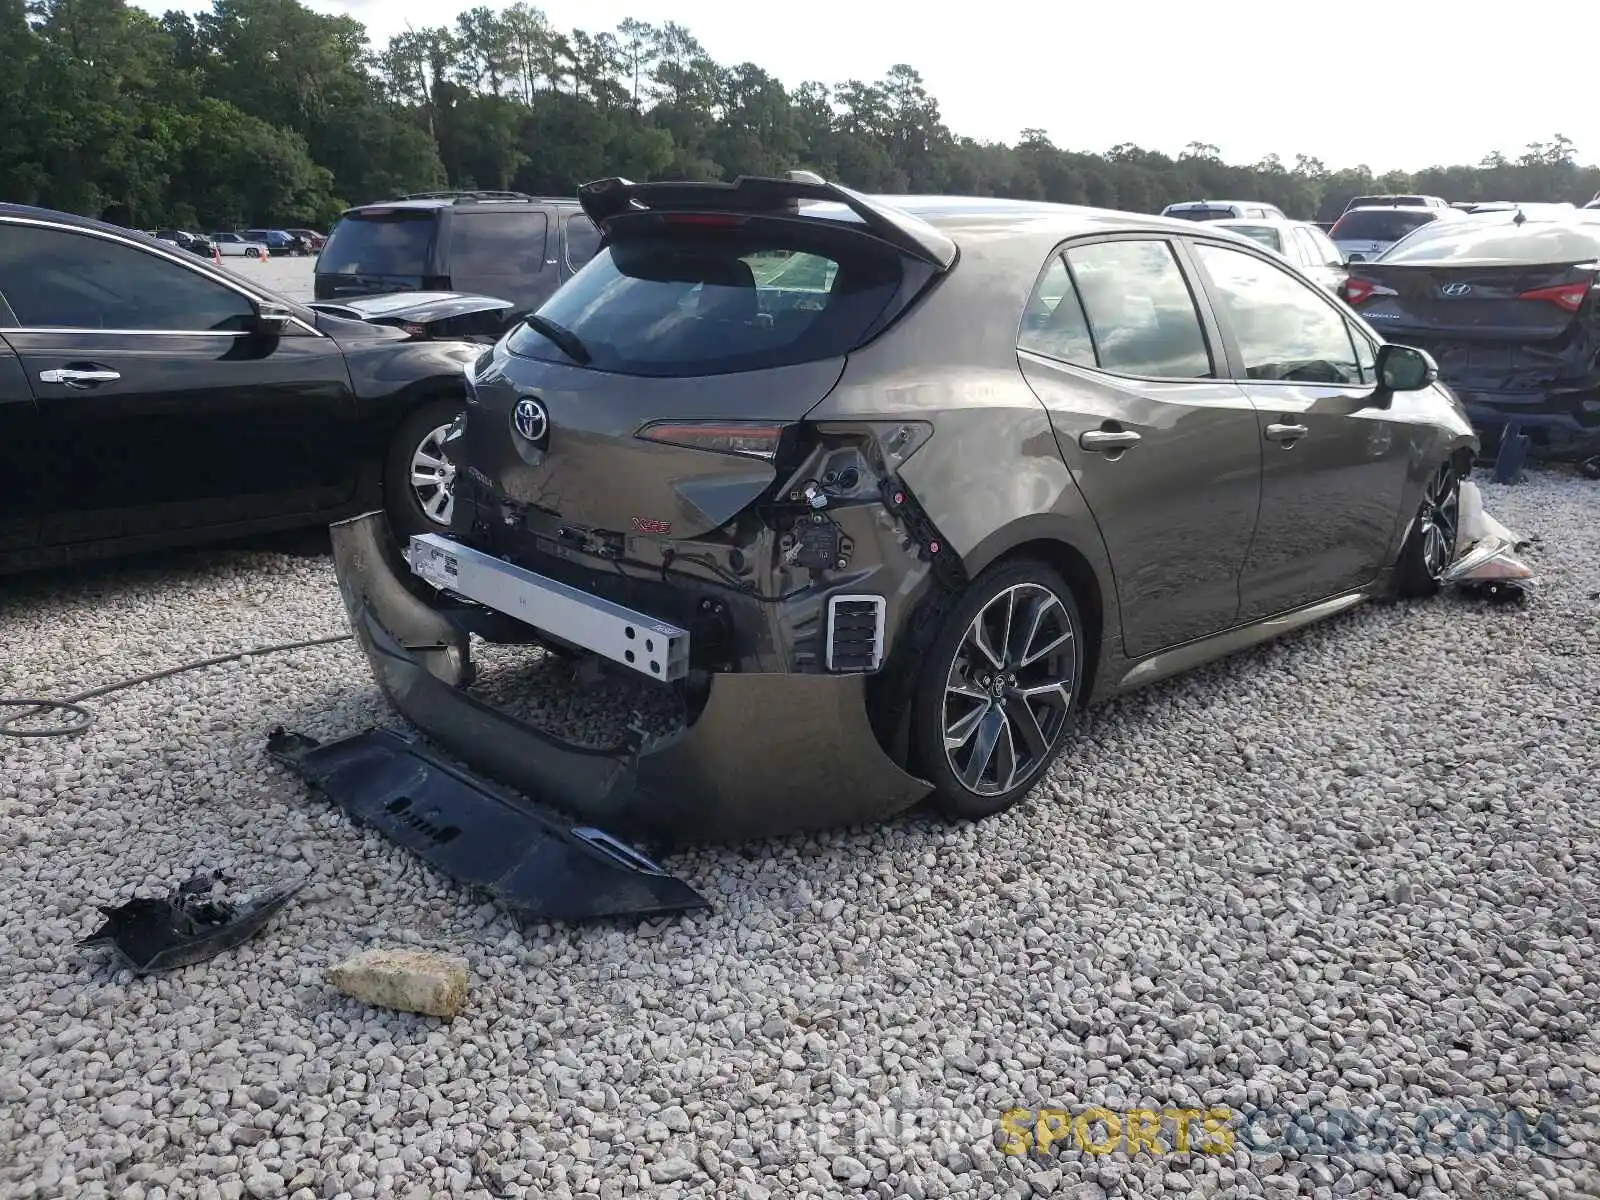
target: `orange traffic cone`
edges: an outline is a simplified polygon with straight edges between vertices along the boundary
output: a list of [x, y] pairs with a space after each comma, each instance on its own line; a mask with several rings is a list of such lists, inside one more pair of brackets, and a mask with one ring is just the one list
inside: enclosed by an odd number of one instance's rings
[[219, 246], [213, 242], [213, 265], [220, 267], [224, 265]]

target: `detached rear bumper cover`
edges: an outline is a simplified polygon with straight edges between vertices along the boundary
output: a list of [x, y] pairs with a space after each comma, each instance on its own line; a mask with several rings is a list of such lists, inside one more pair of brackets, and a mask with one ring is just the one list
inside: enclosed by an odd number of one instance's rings
[[398, 560], [382, 513], [370, 513], [331, 527], [336, 574], [351, 624], [380, 686], [396, 709], [444, 748], [484, 774], [537, 800], [627, 836], [671, 844], [692, 841], [733, 841], [880, 821], [911, 807], [932, 789], [895, 765], [877, 743], [867, 719], [861, 675], [720, 674], [713, 676], [709, 697], [697, 721], [670, 739], [643, 751], [602, 752], [570, 745], [495, 709], [463, 690], [472, 680], [467, 634], [434, 606], [427, 588]]
[[408, 738], [382, 728], [326, 745], [280, 728], [269, 738], [268, 753], [310, 783], [359, 823], [374, 828], [456, 880], [481, 889], [524, 914], [551, 920], [577, 920], [686, 912], [709, 907], [701, 895], [636, 850], [593, 828], [568, 828], [526, 804], [486, 786], [436, 758]]

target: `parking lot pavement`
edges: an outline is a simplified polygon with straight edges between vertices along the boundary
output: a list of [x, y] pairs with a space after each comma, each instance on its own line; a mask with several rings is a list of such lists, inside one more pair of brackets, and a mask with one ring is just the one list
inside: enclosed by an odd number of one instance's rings
[[[384, 718], [366, 663], [349, 643], [213, 668], [93, 701], [100, 722], [80, 739], [0, 742], [0, 1194], [320, 1197], [658, 1195], [1093, 1196], [1595, 1196], [1600, 1088], [1600, 698], [1600, 487], [1544, 474], [1515, 489], [1483, 486], [1490, 513], [1541, 540], [1529, 555], [1547, 587], [1525, 610], [1458, 599], [1372, 607], [1093, 712], [1065, 762], [1029, 804], [986, 824], [949, 825], [919, 816], [875, 829], [678, 856], [669, 865], [712, 901], [713, 912], [663, 926], [518, 927], [386, 842], [352, 828], [263, 757], [264, 737], [278, 723], [328, 737]], [[60, 694], [220, 651], [345, 628], [327, 559], [208, 550], [131, 569], [13, 581], [0, 596], [0, 693]], [[174, 975], [137, 981], [73, 947], [107, 905], [218, 866], [250, 888], [310, 868], [315, 882], [257, 941]], [[325, 966], [368, 944], [421, 945], [467, 956], [474, 975], [467, 1011], [452, 1024], [361, 1008], [321, 982]], [[1356, 1140], [1321, 1149], [1281, 1132], [1289, 1118], [1323, 1116]], [[1178, 1113], [1222, 1109], [1232, 1141], [1194, 1122], [1176, 1154]], [[1449, 1144], [1469, 1108], [1480, 1141]], [[1386, 1126], [1348, 1124], [1381, 1106]]]
[[313, 299], [315, 257], [281, 257], [264, 260], [252, 260], [239, 257], [230, 257], [223, 260], [224, 267], [237, 273], [240, 277], [278, 292], [290, 299], [305, 301]]

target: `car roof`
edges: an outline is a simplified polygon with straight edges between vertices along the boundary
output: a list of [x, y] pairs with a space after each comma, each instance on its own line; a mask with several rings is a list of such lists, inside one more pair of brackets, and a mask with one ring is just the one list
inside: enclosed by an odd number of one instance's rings
[[[1195, 223], [1177, 218], [1085, 206], [991, 197], [913, 194], [876, 194], [865, 197], [871, 201], [897, 209], [921, 220], [959, 241], [963, 235], [1009, 232], [1059, 240], [1082, 233], [1133, 230], [1197, 234]], [[801, 213], [853, 221], [859, 219], [840, 203], [816, 202], [805, 205]]]
[[1374, 212], [1415, 214], [1419, 212], [1433, 214], [1437, 220], [1443, 213], [1454, 213], [1458, 216], [1467, 216], [1461, 210], [1409, 205], [1362, 205], [1349, 208], [1341, 216], [1355, 213]]
[[0, 218], [11, 217], [35, 220], [45, 220], [58, 224], [102, 232], [144, 236], [141, 231], [97, 219], [66, 212], [35, 206], [12, 203], [0, 203]]
[[375, 209], [406, 209], [422, 211], [502, 209], [508, 211], [526, 211], [530, 206], [545, 205], [579, 207], [576, 197], [530, 196], [526, 198], [482, 198], [459, 203], [452, 198], [434, 197], [372, 201], [350, 206], [344, 210], [345, 215]]

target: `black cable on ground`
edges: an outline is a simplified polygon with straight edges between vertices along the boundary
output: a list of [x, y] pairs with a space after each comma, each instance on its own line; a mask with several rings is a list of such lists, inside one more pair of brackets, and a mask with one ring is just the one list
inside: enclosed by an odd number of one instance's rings
[[[0, 709], [17, 709], [24, 710], [0, 720], [0, 737], [30, 738], [67, 736], [87, 731], [96, 720], [94, 713], [82, 706], [85, 701], [183, 673], [253, 657], [337, 643], [351, 640], [352, 634], [347, 633], [312, 639], [256, 647], [185, 663], [169, 668], [122, 680], [83, 692], [65, 699], [44, 699], [0, 697]], [[48, 712], [68, 713], [71, 720], [55, 726], [38, 729], [19, 729], [16, 724]]]

